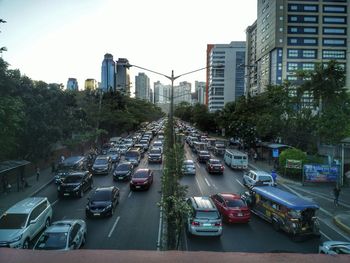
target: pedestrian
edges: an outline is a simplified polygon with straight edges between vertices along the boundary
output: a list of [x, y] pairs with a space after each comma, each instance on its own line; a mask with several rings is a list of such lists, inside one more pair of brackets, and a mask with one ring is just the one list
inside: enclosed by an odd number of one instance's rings
[[338, 206], [339, 205], [338, 201], [341, 190], [337, 184], [333, 190], [334, 198], [334, 202], [335, 206]]
[[36, 181], [39, 181], [40, 173], [40, 168], [38, 167], [36, 167]]
[[275, 184], [276, 184], [277, 176], [277, 174], [275, 170], [272, 170], [271, 173], [271, 175]]

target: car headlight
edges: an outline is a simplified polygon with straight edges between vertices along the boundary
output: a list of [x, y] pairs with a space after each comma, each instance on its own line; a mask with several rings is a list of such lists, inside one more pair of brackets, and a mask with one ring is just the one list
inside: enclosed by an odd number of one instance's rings
[[112, 204], [110, 204], [106, 207], [105, 208], [104, 210], [107, 210], [112, 208]]
[[79, 185], [72, 190], [77, 191], [80, 189], [80, 185]]
[[147, 184], [148, 182], [148, 180], [146, 180], [146, 182], [145, 180], [143, 184]]
[[20, 235], [11, 240], [10, 239], [10, 243], [18, 242], [20, 239], [21, 241], [21, 239], [23, 235], [23, 234]]

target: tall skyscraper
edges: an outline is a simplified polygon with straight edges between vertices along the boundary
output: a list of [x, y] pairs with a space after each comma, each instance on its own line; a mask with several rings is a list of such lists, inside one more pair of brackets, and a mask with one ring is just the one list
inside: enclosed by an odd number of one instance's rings
[[112, 55], [108, 53], [104, 55], [104, 59], [102, 63], [101, 72], [101, 87], [103, 92], [111, 91], [115, 91], [115, 76], [116, 72], [115, 63], [113, 59], [113, 55]]
[[119, 58], [116, 65], [116, 71], [117, 69], [116, 78], [116, 90], [126, 95], [130, 96], [130, 90], [131, 88], [129, 68], [125, 66], [129, 64], [129, 61], [125, 58]]
[[85, 90], [96, 90], [98, 88], [98, 84], [96, 80], [94, 79], [86, 79], [85, 82]]
[[205, 96], [206, 86], [206, 82], [195, 81], [195, 91], [197, 94], [197, 99], [198, 103], [203, 104], [205, 104]]
[[69, 78], [67, 82], [67, 90], [73, 91], [77, 91], [79, 90], [78, 85], [77, 79], [75, 78]]
[[136, 98], [142, 99], [145, 100], [150, 101], [150, 80], [148, 76], [144, 73], [139, 73], [138, 76], [135, 76], [135, 89], [136, 95], [135, 93]]
[[168, 103], [170, 100], [170, 95], [171, 86], [162, 84], [160, 81], [158, 81], [154, 83], [154, 103]]
[[207, 49], [208, 59], [207, 64], [209, 67], [207, 79], [210, 82], [207, 84], [208, 90], [208, 107], [210, 112], [214, 112], [222, 109], [226, 103], [234, 101], [244, 94], [244, 81], [245, 69], [244, 65], [245, 61], [245, 42], [239, 41], [234, 41], [229, 44], [222, 44], [208, 45]]
[[[255, 53], [247, 51], [247, 60], [250, 65], [256, 67], [258, 79], [254, 80], [254, 75], [250, 73], [248, 83], [253, 83], [253, 85], [249, 85], [247, 92], [253, 95], [265, 91], [267, 84], [282, 84], [285, 79], [292, 83], [296, 81], [300, 81], [295, 74], [295, 70], [315, 70], [315, 62], [326, 63], [331, 59], [335, 59], [345, 67], [347, 76], [346, 83], [346, 87], [350, 90], [350, 58], [349, 54], [350, 42], [350, 30], [348, 30], [350, 1], [344, 0], [302, 1], [292, 0], [277, 0], [273, 1], [265, 0], [258, 0], [256, 28], [256, 40], [254, 40], [252, 30], [247, 30], [248, 48], [255, 46], [256, 50]], [[253, 25], [247, 29], [252, 29]]]
[[152, 103], [154, 103], [154, 93], [151, 87], [150, 89], [150, 91], [149, 96], [150, 94], [149, 101]]
[[179, 83], [179, 86], [175, 86], [174, 89], [174, 105], [176, 105], [180, 103], [181, 102], [186, 102], [190, 103], [192, 102], [191, 95], [191, 83], [184, 81]]

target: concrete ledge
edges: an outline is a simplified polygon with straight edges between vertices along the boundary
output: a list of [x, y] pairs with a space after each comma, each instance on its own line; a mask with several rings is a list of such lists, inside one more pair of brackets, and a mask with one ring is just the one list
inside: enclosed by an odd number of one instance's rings
[[[333, 220], [336, 225], [348, 234], [350, 235], [350, 227], [348, 223], [350, 222], [350, 213], [346, 214], [340, 214], [333, 217]], [[346, 221], [348, 222], [344, 222], [344, 218]]]

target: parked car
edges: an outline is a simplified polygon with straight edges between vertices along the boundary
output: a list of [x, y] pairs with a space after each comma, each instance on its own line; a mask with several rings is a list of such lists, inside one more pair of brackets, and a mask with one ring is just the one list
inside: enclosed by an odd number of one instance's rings
[[220, 160], [216, 159], [209, 159], [206, 164], [206, 169], [210, 175], [211, 174], [214, 173], [223, 174], [224, 170], [224, 166], [221, 162]]
[[87, 233], [87, 229], [85, 221], [77, 219], [71, 220], [64, 220], [55, 222], [49, 227], [45, 230], [37, 241], [33, 249], [36, 250], [72, 250], [81, 248], [85, 244], [86, 240]]
[[220, 214], [215, 205], [213, 201], [208, 197], [191, 197], [187, 199], [187, 203], [191, 209], [187, 216], [187, 232], [189, 235], [208, 236], [221, 236], [222, 232], [222, 222]]
[[219, 193], [210, 196], [222, 216], [223, 220], [228, 223], [245, 223], [249, 222], [251, 216], [250, 211], [245, 201], [242, 200], [240, 195], [231, 193]]
[[196, 171], [195, 162], [194, 164], [193, 160], [185, 160], [182, 167], [182, 173], [185, 175], [196, 175]]
[[144, 189], [148, 190], [152, 184], [153, 182], [153, 173], [150, 169], [144, 168], [139, 168], [133, 175], [130, 182], [130, 189], [133, 190], [139, 190]]
[[95, 190], [89, 199], [88, 198], [89, 201], [86, 207], [86, 215], [89, 219], [89, 217], [112, 216], [114, 213], [116, 206], [119, 202], [119, 198], [120, 192], [119, 188], [118, 188], [114, 186], [111, 186], [107, 187], [99, 187], [95, 189]]
[[209, 151], [200, 151], [198, 152], [198, 156], [197, 158], [199, 163], [206, 163], [210, 158], [211, 157]]
[[28, 249], [30, 241], [34, 239], [38, 233], [49, 226], [52, 218], [52, 208], [47, 198], [45, 197], [29, 197], [17, 203], [7, 210], [0, 218], [0, 247], [21, 248]]
[[323, 242], [319, 247], [319, 253], [324, 254], [336, 255], [337, 254], [350, 254], [350, 242], [336, 241], [325, 241], [327, 242]]
[[249, 188], [255, 186], [263, 186], [261, 185], [275, 186], [276, 184], [273, 179], [272, 175], [264, 171], [259, 171], [249, 170], [248, 172], [244, 173], [243, 178], [243, 184]]
[[151, 163], [153, 162], [162, 163], [162, 150], [160, 148], [156, 148], [152, 147], [148, 154], [148, 162]]
[[92, 174], [88, 171], [84, 171], [86, 172], [75, 172], [71, 173], [62, 179], [62, 180], [61, 184], [57, 186], [58, 196], [61, 197], [66, 196], [70, 196], [83, 197], [85, 191], [86, 191], [93, 188], [93, 183]]
[[113, 172], [113, 178], [115, 181], [118, 180], [123, 180], [121, 181], [129, 180], [131, 179], [134, 168], [133, 164], [130, 162], [121, 162], [123, 163], [119, 163]]
[[101, 155], [99, 156], [97, 156], [94, 163], [92, 167], [92, 171], [94, 175], [97, 174], [108, 174], [112, 168], [111, 159], [109, 156]]

